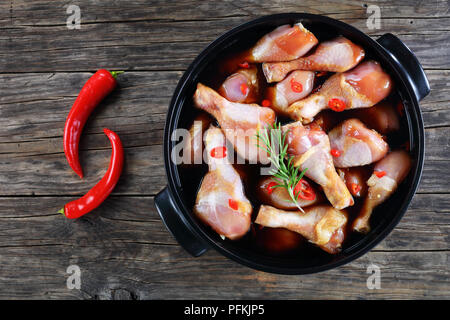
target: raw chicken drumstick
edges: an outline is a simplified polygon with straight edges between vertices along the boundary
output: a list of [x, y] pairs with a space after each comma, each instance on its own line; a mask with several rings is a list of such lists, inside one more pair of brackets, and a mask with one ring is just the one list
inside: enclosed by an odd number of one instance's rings
[[263, 65], [263, 69], [267, 82], [278, 82], [284, 79], [289, 72], [293, 70], [325, 71], [332, 72], [344, 72], [354, 67], [364, 58], [365, 54], [364, 49], [345, 38], [341, 36], [332, 40], [323, 42], [318, 45], [313, 54], [290, 61], [286, 62], [264, 63]]
[[252, 62], [288, 61], [299, 58], [305, 54], [318, 43], [317, 38], [300, 23], [292, 25], [283, 25], [262, 37], [251, 50], [247, 61]]
[[325, 81], [320, 91], [294, 103], [288, 108], [288, 112], [293, 119], [300, 120], [304, 123], [309, 123], [321, 110], [329, 108], [335, 111], [341, 111], [349, 109], [362, 108], [371, 107], [388, 96], [391, 91], [393, 85], [390, 77], [381, 67], [378, 62], [370, 60], [360, 64], [355, 68], [347, 72], [335, 74]]
[[319, 192], [316, 188], [312, 187], [315, 194], [314, 199], [308, 200], [298, 197], [296, 203], [297, 201], [298, 206], [297, 206], [291, 199], [288, 192], [285, 188], [279, 187], [273, 187], [274, 185], [278, 185], [279, 183], [271, 177], [265, 177], [259, 181], [258, 186], [258, 195], [262, 202], [269, 204], [275, 207], [280, 209], [291, 210], [298, 210], [298, 207], [299, 206], [303, 208], [320, 202], [323, 198]]
[[358, 216], [353, 223], [353, 230], [363, 233], [366, 233], [370, 231], [370, 225], [369, 223], [370, 217], [374, 208], [382, 203], [392, 195], [399, 185], [406, 178], [411, 166], [411, 161], [407, 152], [401, 150], [397, 151], [393, 151], [375, 165], [374, 172], [367, 182], [368, 187], [369, 185], [368, 194], [362, 208]]
[[325, 132], [317, 128], [304, 127], [299, 121], [282, 127], [283, 132], [287, 132], [286, 139], [288, 146], [287, 152], [294, 157], [294, 165], [302, 170], [307, 169], [305, 175], [322, 187], [327, 198], [336, 209], [342, 209], [354, 204], [354, 201], [350, 193], [345, 184], [336, 172], [330, 152], [330, 144], [329, 139]]
[[205, 149], [209, 167], [209, 171], [204, 177], [199, 191], [197, 195], [196, 203], [194, 207], [194, 213], [206, 224], [213, 228], [219, 235], [224, 236], [232, 240], [242, 237], [250, 229], [251, 219], [252, 207], [249, 201], [244, 194], [244, 188], [240, 176], [229, 162], [226, 156], [226, 139], [221, 130], [211, 125], [205, 134]]
[[383, 139], [381, 135], [374, 130], [368, 129], [359, 119], [350, 119], [345, 121], [330, 131], [328, 135], [333, 153], [333, 161], [335, 167], [344, 168], [360, 166], [366, 165], [377, 161], [383, 158], [387, 153], [389, 149], [388, 145]]
[[194, 118], [193, 123], [189, 129], [189, 135], [187, 140], [184, 144], [183, 155], [183, 164], [187, 165], [196, 164], [202, 164], [203, 148], [203, 135], [205, 131], [211, 123], [212, 119], [208, 114], [202, 112]]
[[194, 95], [194, 102], [197, 107], [209, 113], [215, 117], [224, 132], [226, 137], [233, 145], [238, 154], [243, 158], [248, 160], [253, 163], [259, 162], [264, 163], [268, 163], [267, 153], [259, 148], [255, 137], [258, 130], [272, 125], [275, 121], [275, 114], [273, 110], [269, 108], [262, 107], [256, 104], [244, 104], [229, 101], [210, 88], [200, 83], [198, 83], [196, 91]]
[[299, 71], [299, 70], [291, 73], [282, 81], [271, 87], [268, 87], [266, 91], [266, 97], [271, 103], [271, 107], [281, 114], [287, 114], [288, 107], [294, 102], [304, 98], [311, 93], [314, 85], [314, 80], [315, 76], [314, 72], [308, 71]]
[[305, 213], [298, 211], [284, 211], [270, 206], [262, 205], [258, 213], [255, 223], [268, 227], [277, 228], [281, 227], [299, 233], [308, 240], [330, 253], [335, 253], [339, 252], [344, 236], [344, 228], [347, 222], [347, 217], [345, 213], [328, 205], [316, 206], [305, 208]]
[[351, 168], [338, 168], [337, 171], [342, 180], [344, 181], [348, 189], [354, 197], [366, 197], [368, 189], [366, 182], [370, 175], [370, 173], [367, 168], [363, 167], [353, 167]]
[[260, 87], [258, 75], [258, 70], [256, 66], [250, 66], [247, 68], [241, 68], [236, 72], [226, 78], [226, 79], [218, 90], [218, 94], [219, 93], [228, 100], [233, 102], [250, 103], [254, 103], [259, 101]]

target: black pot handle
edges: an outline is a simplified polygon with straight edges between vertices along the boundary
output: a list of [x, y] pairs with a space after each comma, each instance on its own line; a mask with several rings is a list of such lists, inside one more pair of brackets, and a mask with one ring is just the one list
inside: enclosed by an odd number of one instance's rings
[[166, 227], [171, 233], [182, 247], [189, 253], [195, 257], [202, 255], [208, 248], [207, 244], [201, 240], [183, 218], [182, 214], [173, 201], [171, 194], [167, 187], [156, 195], [154, 200], [157, 210]]
[[404, 72], [406, 76], [411, 84], [418, 102], [430, 93], [430, 86], [425, 73], [420, 63], [414, 53], [397, 37], [390, 33], [386, 33], [377, 40], [392, 57]]

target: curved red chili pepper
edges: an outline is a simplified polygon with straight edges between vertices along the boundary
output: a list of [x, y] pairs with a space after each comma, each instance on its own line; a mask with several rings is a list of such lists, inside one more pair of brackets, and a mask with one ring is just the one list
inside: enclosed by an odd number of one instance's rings
[[120, 177], [123, 168], [124, 156], [123, 146], [119, 137], [115, 132], [105, 128], [104, 132], [108, 137], [112, 145], [112, 151], [110, 165], [105, 175], [87, 194], [80, 198], [66, 204], [59, 212], [65, 215], [67, 218], [72, 219], [77, 218], [97, 208], [110, 194], [116, 185]]
[[116, 80], [117, 75], [123, 72], [110, 72], [104, 69], [100, 69], [87, 81], [81, 90], [69, 113], [65, 124], [64, 135], [64, 151], [68, 162], [72, 169], [83, 179], [83, 174], [81, 166], [79, 162], [78, 151], [79, 142], [83, 128], [89, 116], [95, 108], [115, 87], [117, 83]]

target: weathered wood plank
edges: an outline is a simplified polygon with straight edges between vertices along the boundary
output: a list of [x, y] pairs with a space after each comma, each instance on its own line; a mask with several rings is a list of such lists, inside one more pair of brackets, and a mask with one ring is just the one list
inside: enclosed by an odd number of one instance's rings
[[[110, 152], [107, 139], [103, 136], [102, 150], [90, 150], [82, 151], [81, 163], [85, 171], [85, 178], [82, 180], [76, 177], [67, 164], [64, 154], [60, 151], [50, 154], [40, 154], [24, 156], [20, 155], [9, 155], [0, 159], [0, 195], [80, 195], [88, 190], [88, 186], [92, 186], [99, 181], [105, 172], [109, 162]], [[129, 147], [125, 144], [126, 150], [125, 154], [126, 164], [123, 175], [114, 192], [116, 194], [138, 194], [153, 195], [163, 188], [165, 177], [165, 171], [163, 165], [162, 145], [155, 145], [139, 147]], [[446, 172], [450, 172], [450, 163], [448, 159], [448, 145], [435, 144], [433, 148], [429, 145], [428, 150], [441, 150], [439, 154], [427, 153], [426, 160], [419, 192], [426, 193], [435, 192], [450, 193], [450, 185]], [[443, 133], [438, 139], [431, 139], [430, 143], [448, 142], [448, 130], [442, 129], [432, 129]], [[133, 140], [133, 134], [126, 138]], [[432, 160], [443, 156], [444, 159]]]
[[[73, 197], [52, 197], [0, 198], [0, 229], [3, 230], [0, 236], [0, 247], [15, 246], [53, 246], [60, 245], [75, 246], [94, 237], [101, 241], [122, 242], [136, 242], [140, 243], [178, 245], [175, 240], [164, 227], [154, 206], [153, 197], [127, 196], [113, 196], [93, 212], [79, 220], [69, 220], [56, 213], [64, 204], [74, 199]], [[448, 196], [440, 194], [431, 195], [417, 194], [403, 219], [386, 240], [376, 247], [374, 251], [419, 251], [450, 250], [448, 242], [450, 233], [450, 201]]]
[[[112, 245], [92, 238], [87, 243], [74, 246], [61, 245], [53, 246], [11, 247], [0, 248], [2, 286], [0, 290], [0, 298], [32, 298], [67, 299], [79, 298], [102, 299], [114, 299], [116, 289], [128, 291], [130, 297], [137, 299], [191, 299], [208, 297], [210, 299], [322, 299], [426, 299], [449, 298], [449, 272], [448, 268], [449, 252], [372, 252], [345, 266], [318, 274], [302, 276], [286, 276], [269, 274], [252, 270], [237, 264], [212, 251], [199, 258], [191, 258], [179, 247], [175, 246], [134, 243], [119, 243]], [[67, 270], [68, 265], [78, 265], [81, 270], [81, 290], [70, 290], [66, 288]], [[381, 286], [380, 290], [368, 290], [367, 285], [367, 267], [374, 264], [380, 268]]]
[[[337, 2], [335, 12], [330, 12], [328, 3], [322, 6], [313, 1], [304, 5], [293, 2], [274, 5], [266, 5], [262, 2], [245, 2], [237, 6], [232, 3], [205, 2], [199, 6], [187, 1], [176, 5], [163, 3], [156, 13], [153, 6], [145, 5], [140, 10], [136, 10], [140, 3], [116, 2], [106, 9], [94, 3], [82, 12], [82, 28], [78, 30], [68, 30], [65, 24], [66, 16], [64, 7], [38, 1], [34, 3], [14, 3], [12, 20], [9, 10], [10, 3], [3, 5], [8, 7], [0, 18], [0, 26], [5, 29], [0, 38], [2, 49], [0, 56], [0, 72], [55, 71], [93, 70], [101, 67], [111, 67], [129, 70], [183, 70], [207, 44], [229, 29], [254, 17], [270, 13], [296, 11], [307, 8], [306, 12], [327, 13], [331, 16], [352, 24], [371, 35], [380, 35], [386, 32], [396, 33], [414, 50], [425, 67], [430, 68], [450, 68], [448, 32], [450, 17], [440, 15], [444, 12], [439, 9], [445, 2], [437, 2], [433, 7], [422, 3], [416, 8], [409, 3], [395, 8], [387, 2], [378, 3], [384, 11], [390, 13], [382, 15], [381, 30], [369, 30], [366, 25], [367, 15], [361, 1]], [[437, 18], [430, 24], [428, 19], [421, 17], [426, 14]], [[190, 11], [187, 20], [185, 10]], [[165, 9], [170, 17], [164, 15]], [[95, 23], [101, 21], [108, 23]]]
[[[124, 143], [129, 161], [123, 181], [116, 190], [117, 194], [154, 194], [159, 191], [163, 184], [155, 182], [165, 181], [161, 150], [162, 136], [166, 110], [177, 81], [181, 72], [128, 72], [120, 77], [120, 87], [99, 108], [88, 123], [81, 144], [84, 166], [88, 173], [84, 181], [78, 180], [68, 167], [63, 154], [62, 137], [64, 122], [69, 109], [81, 87], [90, 74], [83, 73], [0, 75], [0, 90], [4, 93], [0, 98], [0, 149], [1, 177], [0, 194], [8, 195], [53, 194], [82, 194], [88, 185], [93, 185], [102, 175], [108, 162], [110, 145], [102, 132], [102, 127], [107, 127], [118, 132]], [[449, 112], [448, 85], [445, 79], [449, 71], [428, 71], [433, 89], [432, 93], [422, 103], [426, 128], [426, 143], [427, 147], [425, 175], [421, 185], [420, 192], [450, 192], [449, 186], [442, 172], [448, 165], [443, 161], [448, 160], [449, 148]], [[40, 89], [45, 83], [45, 90]]]
[[[449, 224], [449, 198], [445, 195], [416, 195], [409, 211], [391, 235], [371, 252], [359, 259], [343, 267], [315, 275], [301, 276], [282, 276], [253, 271], [229, 260], [212, 250], [200, 258], [192, 258], [179, 247], [160, 221], [154, 208], [152, 198], [132, 197], [112, 197], [94, 213], [73, 222], [53, 213], [69, 198], [2, 198], [0, 202], [0, 227], [3, 231], [0, 237], [0, 278], [2, 282], [0, 298], [48, 298], [71, 299], [75, 298], [108, 299], [119, 298], [117, 289], [130, 298], [144, 299], [167, 298], [210, 298], [319, 299], [402, 298], [446, 298], [449, 294], [448, 246]], [[368, 290], [366, 284], [368, 275], [365, 270], [371, 263], [381, 267], [381, 290]], [[65, 283], [68, 276], [66, 268], [74, 264], [81, 268], [81, 291], [67, 289]]]
[[[15, 152], [21, 153], [27, 150], [31, 152], [40, 150], [44, 153], [55, 152], [55, 146], [62, 135], [65, 118], [79, 91], [91, 73], [27, 73], [25, 74], [6, 74], [0, 75], [0, 90], [2, 94], [0, 98], [0, 153]], [[135, 133], [136, 140], [128, 141], [134, 145], [161, 143], [160, 136], [169, 102], [178, 80], [181, 76], [182, 72], [128, 72], [121, 75], [119, 81], [119, 87], [104, 101], [91, 118], [85, 129], [86, 134], [101, 134], [103, 127], [111, 127], [128, 134]], [[427, 75], [430, 81], [432, 91], [421, 103], [426, 128], [450, 126], [450, 87], [446, 80], [450, 75], [450, 71], [428, 70]], [[22, 144], [6, 146], [3, 142], [14, 142]], [[42, 146], [32, 147], [36, 140], [40, 140]], [[90, 149], [99, 144], [95, 143], [87, 145]], [[144, 135], [142, 139], [138, 139], [138, 133]], [[156, 131], [157, 135], [145, 136]], [[97, 140], [93, 138], [88, 141]]]
[[[247, 0], [241, 1], [237, 4], [231, 1], [219, 1], [209, 0], [200, 2], [193, 0], [183, 0], [175, 2], [159, 0], [149, 2], [144, 0], [135, 1], [110, 1], [106, 4], [98, 1], [87, 1], [78, 3], [82, 12], [82, 21], [87, 23], [104, 22], [137, 21], [144, 19], [155, 20], [203, 20], [244, 16], [253, 17], [268, 14], [287, 12], [306, 12], [318, 14], [326, 14], [341, 18], [365, 17], [368, 5], [379, 5], [383, 17], [410, 18], [431, 18], [448, 17], [449, 10], [447, 0], [438, 0], [427, 2], [416, 0], [393, 3], [388, 0], [362, 2], [357, 0], [348, 0], [344, 1], [332, 0], [325, 3], [309, 0], [299, 2], [294, 0], [280, 1], [267, 1]], [[16, 0], [12, 2], [4, 2], [0, 4], [0, 25], [44, 25], [65, 24], [67, 3], [63, 3], [59, 5], [43, 0]]]

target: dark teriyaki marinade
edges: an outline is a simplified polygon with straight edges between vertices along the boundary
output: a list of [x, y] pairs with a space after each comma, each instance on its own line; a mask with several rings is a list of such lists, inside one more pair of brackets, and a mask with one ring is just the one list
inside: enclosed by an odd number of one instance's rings
[[[310, 243], [298, 234], [287, 229], [262, 227], [252, 222], [250, 230], [245, 236], [238, 240], [221, 239], [219, 235], [207, 226], [201, 225], [212, 238], [218, 241], [223, 241], [229, 245], [270, 256], [304, 257], [309, 259], [315, 256], [328, 255], [316, 246]], [[390, 95], [380, 103], [387, 105], [394, 111], [399, 120], [399, 129], [382, 135], [391, 150], [403, 149], [409, 151], [409, 136], [407, 123], [400, 95], [394, 90]], [[228, 76], [242, 66], [236, 66], [240, 52], [227, 51], [220, 56], [203, 71], [201, 77], [201, 82], [210, 87], [217, 90]], [[265, 204], [257, 194], [257, 185], [259, 180], [264, 177], [260, 174], [262, 168], [261, 164], [250, 164], [236, 156], [233, 163], [236, 170], [241, 176], [244, 186], [246, 195], [253, 207], [252, 221], [254, 221], [261, 205]], [[204, 176], [208, 170], [208, 166], [204, 163], [193, 165], [178, 165], [178, 172], [182, 194], [187, 207], [193, 208], [198, 190]], [[376, 129], [378, 124], [373, 121], [374, 117], [372, 108], [349, 110], [341, 112], [336, 112], [325, 110], [316, 115], [314, 124], [319, 124], [326, 133], [346, 119], [355, 118], [359, 119], [369, 128]], [[348, 220], [343, 248], [349, 247], [365, 236], [351, 231], [351, 227], [353, 220], [361, 208], [364, 197], [358, 197], [353, 194], [355, 201], [354, 205], [345, 209], [348, 214]], [[188, 114], [184, 116], [180, 126], [188, 129], [196, 117], [203, 112], [195, 108], [191, 100]], [[333, 73], [327, 72], [316, 72], [313, 93], [320, 90], [322, 85]], [[356, 168], [362, 176], [369, 177], [373, 171], [374, 164]], [[266, 87], [274, 85], [261, 80], [263, 84], [258, 104], [264, 106], [264, 93]], [[291, 122], [294, 120], [277, 114], [277, 121], [283, 125]], [[260, 75], [262, 75], [261, 64], [256, 64]], [[315, 188], [320, 189], [318, 185], [308, 180]], [[213, 120], [212, 124], [219, 127], [217, 121]]]

